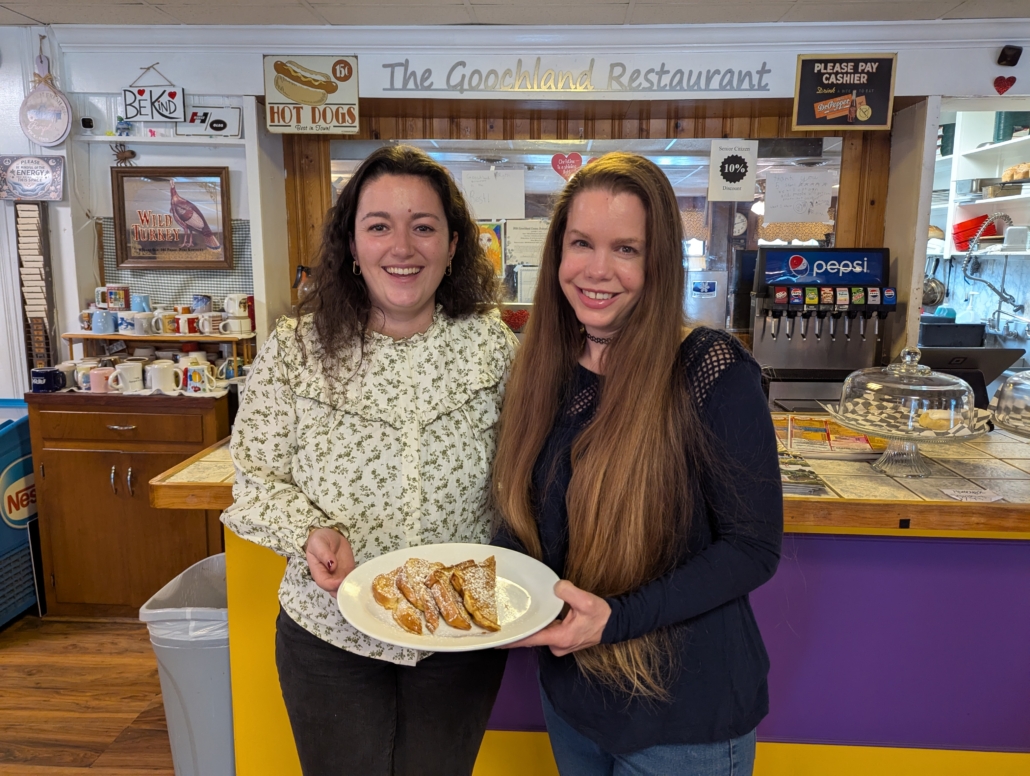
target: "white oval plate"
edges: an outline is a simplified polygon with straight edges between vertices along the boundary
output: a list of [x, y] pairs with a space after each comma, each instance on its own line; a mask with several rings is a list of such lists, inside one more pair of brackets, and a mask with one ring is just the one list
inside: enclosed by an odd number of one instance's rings
[[[360, 565], [348, 575], [338, 592], [337, 601], [344, 618], [357, 630], [375, 639], [398, 646], [433, 652], [463, 652], [503, 646], [534, 634], [552, 622], [562, 610], [563, 602], [552, 592], [558, 578], [550, 568], [529, 556], [503, 548], [477, 544], [438, 544], [400, 549], [375, 558]], [[409, 558], [415, 557], [451, 565], [470, 559], [481, 563], [491, 555], [495, 555], [497, 568], [497, 608], [501, 631], [490, 633], [473, 624], [471, 632], [452, 628], [442, 621], [435, 634], [424, 631], [422, 635], [410, 634], [395, 623], [390, 612], [375, 602], [371, 593], [371, 583], [375, 577], [399, 567]]]

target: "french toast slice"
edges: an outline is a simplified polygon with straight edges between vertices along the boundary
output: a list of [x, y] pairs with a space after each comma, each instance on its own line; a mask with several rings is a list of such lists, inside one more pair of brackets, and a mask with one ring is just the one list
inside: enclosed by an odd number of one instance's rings
[[412, 604], [402, 597], [398, 597], [398, 600], [392, 612], [394, 621], [403, 629], [408, 632], [418, 635], [422, 635], [422, 618], [419, 612]]
[[437, 569], [429, 578], [427, 584], [443, 618], [452, 627], [462, 630], [471, 630], [471, 622], [455, 591], [449, 582], [448, 573], [441, 569]]
[[451, 580], [453, 587], [462, 593], [464, 606], [477, 625], [489, 631], [495, 632], [500, 630], [496, 606], [496, 561], [494, 555], [481, 563], [459, 564], [454, 569]]
[[393, 571], [378, 575], [372, 582], [372, 592], [374, 600], [383, 607], [389, 610], [394, 610], [402, 596], [400, 591], [397, 586], [397, 577], [402, 568], [399, 567]]
[[443, 568], [443, 564], [436, 562], [432, 563], [420, 558], [409, 558], [401, 568], [397, 576], [397, 587], [408, 601], [420, 611], [424, 611], [425, 601], [424, 588], [431, 574], [438, 569]]

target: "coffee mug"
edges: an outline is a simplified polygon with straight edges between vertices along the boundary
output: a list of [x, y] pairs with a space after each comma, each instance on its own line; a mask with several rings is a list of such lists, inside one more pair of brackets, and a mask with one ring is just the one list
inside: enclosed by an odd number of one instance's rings
[[243, 317], [232, 317], [223, 321], [219, 326], [219, 332], [223, 334], [245, 334], [251, 332], [251, 322], [249, 318]]
[[201, 314], [198, 326], [200, 332], [205, 335], [217, 334], [219, 331], [219, 326], [223, 319], [223, 314], [220, 312], [206, 312]]
[[64, 388], [70, 388], [76, 386], [76, 380], [75, 376], [76, 370], [76, 362], [72, 361], [66, 361], [57, 365], [55, 368], [62, 372], [65, 378], [65, 383]]
[[185, 368], [185, 376], [184, 389], [186, 392], [195, 394], [209, 392], [215, 390], [215, 379], [214, 368], [209, 364], [193, 364]]
[[134, 356], [149, 358], [154, 358], [156, 355], [155, 348], [151, 346], [144, 346], [142, 347], [135, 347], [133, 351]]
[[161, 350], [156, 350], [154, 354], [158, 360], [170, 360], [174, 361], [178, 356], [180, 352], [174, 349], [159, 349]]
[[74, 382], [82, 391], [90, 391], [90, 374], [91, 370], [99, 366], [99, 362], [95, 360], [83, 360], [76, 363], [75, 368], [75, 375]]
[[182, 388], [182, 375], [173, 363], [153, 363], [147, 368], [146, 383], [147, 387], [165, 394], [174, 394]]
[[117, 365], [114, 373], [110, 375], [107, 382], [109, 391], [116, 390], [122, 393], [128, 393], [142, 390], [144, 386], [142, 364], [138, 362], [124, 362]]
[[198, 314], [211, 312], [213, 308], [212, 305], [212, 296], [201, 294], [194, 294], [192, 297], [192, 312]]
[[113, 367], [102, 367], [91, 368], [89, 375], [89, 391], [96, 393], [104, 393], [108, 392], [108, 379], [113, 375], [115, 371]]
[[96, 287], [94, 293], [94, 303], [97, 308], [107, 308], [107, 289], [106, 285], [101, 287]]
[[145, 388], [152, 388], [152, 375], [154, 368], [171, 367], [173, 371], [179, 373], [173, 361], [165, 359], [159, 359], [150, 362], [144, 365], [144, 380]]
[[153, 329], [154, 313], [150, 312], [138, 312], [134, 314], [134, 333], [138, 336], [149, 336], [153, 334]]
[[95, 309], [87, 309], [80, 312], [79, 317], [80, 329], [83, 331], [92, 331], [92, 316]]
[[92, 332], [102, 334], [114, 334], [117, 330], [117, 313], [106, 310], [98, 309], [92, 313]]
[[117, 313], [118, 321], [118, 329], [120, 333], [129, 334], [135, 334], [135, 329], [134, 322], [136, 313], [128, 310], [124, 310]]
[[219, 379], [232, 379], [241, 374], [242, 358], [237, 357], [236, 359], [230, 358], [224, 360], [217, 366], [216, 375]]
[[199, 316], [191, 313], [189, 314], [181, 314], [176, 316], [176, 326], [177, 330], [180, 335], [195, 334], [199, 334]]
[[66, 387], [66, 379], [64, 373], [55, 367], [43, 367], [31, 369], [31, 393], [47, 393], [56, 392]]
[[248, 316], [248, 296], [244, 294], [229, 294], [225, 299], [223, 305], [226, 315], [233, 317], [244, 317]]
[[155, 333], [167, 335], [177, 333], [176, 319], [177, 315], [173, 312], [168, 312], [163, 311], [155, 313], [152, 323], [152, 328]]
[[129, 310], [131, 305], [131, 294], [129, 285], [118, 285], [110, 284], [106, 286], [107, 309], [116, 311]]
[[138, 312], [151, 312], [151, 307], [150, 296], [147, 294], [131, 294], [131, 310]]

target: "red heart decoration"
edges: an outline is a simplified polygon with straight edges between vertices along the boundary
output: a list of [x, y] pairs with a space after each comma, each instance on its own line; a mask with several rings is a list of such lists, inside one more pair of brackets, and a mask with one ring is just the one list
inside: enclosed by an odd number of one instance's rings
[[175, 99], [177, 95], [177, 91], [169, 91], [168, 94], [169, 98], [174, 100]]
[[1016, 82], [1016, 77], [1012, 76], [1008, 77], [998, 76], [993, 83], [995, 89], [999, 95], [1005, 94]]
[[552, 168], [562, 177], [567, 181], [582, 167], [583, 161], [581, 155], [574, 151], [573, 153], [566, 155], [559, 153], [553, 155], [551, 162]]
[[146, 90], [141, 88], [139, 89], [137, 89], [137, 94], [141, 96], [143, 96], [146, 92]]

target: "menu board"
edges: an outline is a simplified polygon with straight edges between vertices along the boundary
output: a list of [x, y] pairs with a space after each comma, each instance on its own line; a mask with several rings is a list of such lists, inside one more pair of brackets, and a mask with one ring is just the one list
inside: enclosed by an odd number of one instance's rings
[[798, 57], [792, 130], [890, 130], [892, 117], [897, 54], [835, 55], [802, 54]]

